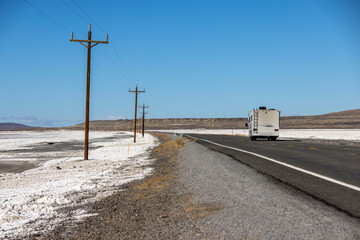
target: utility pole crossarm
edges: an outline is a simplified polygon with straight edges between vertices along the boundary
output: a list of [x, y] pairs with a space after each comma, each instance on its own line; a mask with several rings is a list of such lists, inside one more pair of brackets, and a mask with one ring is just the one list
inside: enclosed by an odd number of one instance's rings
[[81, 42], [94, 43], [98, 43], [96, 44], [101, 43], [107, 44], [110, 42], [106, 41], [97, 41], [89, 40], [91, 41], [87, 40], [84, 40], [70, 39], [71, 42]]
[[141, 93], [145, 93], [145, 91], [133, 91], [129, 90], [129, 92], [136, 93], [137, 94]]
[[[88, 48], [94, 47], [95, 46], [100, 43], [107, 44], [109, 43], [108, 38], [108, 33], [106, 36], [106, 41], [101, 41], [91, 40], [91, 38], [90, 36], [87, 40], [73, 39], [73, 34], [74, 36], [73, 31], [71, 37], [70, 42], [79, 42], [84, 46]], [[89, 25], [89, 34], [91, 31], [91, 25]], [[86, 45], [83, 43], [88, 43], [88, 45]], [[92, 45], [91, 44], [91, 43], [96, 43]]]

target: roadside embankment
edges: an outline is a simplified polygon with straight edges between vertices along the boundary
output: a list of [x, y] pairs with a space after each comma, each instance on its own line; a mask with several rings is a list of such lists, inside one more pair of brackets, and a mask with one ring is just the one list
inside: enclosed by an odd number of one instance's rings
[[88, 206], [89, 212], [92, 216], [81, 222], [58, 226], [54, 231], [47, 235], [34, 237], [33, 239], [212, 239], [289, 239], [295, 236], [300, 239], [360, 239], [360, 220], [352, 217], [305, 194], [271, 177], [264, 175], [226, 155], [211, 150], [189, 139], [162, 134], [155, 134], [162, 144], [153, 149], [151, 156], [157, 160], [152, 163], [153, 173], [144, 179], [132, 182], [120, 187], [117, 193], [92, 204]]
[[[120, 187], [117, 193], [88, 206], [89, 213], [94, 216], [89, 217], [84, 221], [74, 224], [66, 224], [59, 226], [53, 231], [45, 236], [41, 236], [42, 239], [179, 239], [185, 233], [194, 235], [194, 226], [187, 216], [184, 207], [182, 198], [178, 191], [177, 173], [176, 171], [178, 150], [182, 148], [188, 141], [187, 139], [174, 139], [164, 134], [154, 134], [160, 140], [161, 144], [153, 149], [151, 157], [156, 159], [151, 166], [154, 169], [151, 175], [142, 180], [132, 182]], [[38, 240], [39, 236], [33, 237]], [[193, 212], [191, 209], [187, 212]]]

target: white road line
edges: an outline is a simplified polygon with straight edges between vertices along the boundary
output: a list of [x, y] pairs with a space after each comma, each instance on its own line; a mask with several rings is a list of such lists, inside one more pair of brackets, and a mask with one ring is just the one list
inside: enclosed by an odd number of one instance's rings
[[249, 154], [268, 160], [295, 170], [314, 176], [342, 186], [358, 191], [360, 191], [360, 188], [356, 186], [339, 181], [322, 175], [291, 165], [262, 155], [248, 151], [228, 146], [220, 144], [204, 139], [192, 137], [188, 135], [185, 135], [190, 138], [197, 139], [216, 145], [226, 148], [242, 152]]

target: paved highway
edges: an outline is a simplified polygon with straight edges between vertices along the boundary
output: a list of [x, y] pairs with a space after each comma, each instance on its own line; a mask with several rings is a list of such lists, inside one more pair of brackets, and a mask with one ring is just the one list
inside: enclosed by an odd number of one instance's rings
[[198, 142], [214, 150], [228, 155], [239, 161], [252, 167], [259, 171], [275, 178], [305, 192], [310, 195], [356, 217], [360, 217], [360, 148], [310, 143], [299, 141], [249, 141], [249, 139], [244, 137], [227, 135], [208, 135], [190, 134], [189, 137], [197, 138]]

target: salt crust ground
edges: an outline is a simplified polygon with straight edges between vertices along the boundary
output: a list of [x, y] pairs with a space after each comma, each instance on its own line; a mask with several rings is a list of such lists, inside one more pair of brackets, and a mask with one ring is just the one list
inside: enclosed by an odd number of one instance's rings
[[[149, 150], [156, 145], [156, 137], [146, 134], [145, 138], [137, 138], [137, 143], [133, 145], [131, 133], [99, 132], [90, 132], [90, 139], [96, 139], [110, 137], [115, 135], [124, 134], [123, 138], [102, 142], [101, 139], [92, 144], [102, 147], [89, 151], [89, 161], [82, 160], [82, 151], [74, 151], [68, 158], [55, 158], [45, 162], [36, 168], [14, 174], [0, 174], [0, 202], [1, 206], [0, 219], [0, 239], [7, 238], [20, 238], [26, 234], [33, 233], [39, 231], [51, 230], [54, 224], [67, 220], [65, 215], [56, 210], [69, 206], [78, 206], [101, 199], [113, 193], [118, 186], [133, 180], [143, 178], [153, 170], [148, 166], [152, 161], [149, 157]], [[2, 132], [0, 138], [0, 150], [14, 150], [50, 140], [54, 142], [83, 140], [83, 131], [52, 131], [48, 132]], [[85, 210], [80, 210], [76, 215], [80, 218], [88, 216]], [[0, 155], [0, 161], [4, 159]]]
[[[360, 141], [360, 129], [280, 129], [280, 138], [301, 139], [320, 139], [337, 140], [341, 140]], [[179, 129], [175, 130], [155, 130], [161, 132], [165, 132], [181, 134], [191, 133], [196, 134], [220, 134], [237, 135], [248, 136], [248, 130], [244, 129]]]
[[[73, 152], [68, 158], [55, 158], [46, 162], [37, 168], [16, 174], [0, 174], [0, 202], [1, 206], [0, 219], [0, 238], [13, 237], [19, 238], [25, 234], [36, 233], [35, 229], [46, 230], [51, 230], [54, 223], [66, 220], [66, 216], [59, 213], [58, 209], [68, 206], [80, 205], [106, 197], [114, 192], [115, 187], [133, 180], [142, 178], [151, 172], [151, 168], [147, 166], [152, 162], [148, 158], [148, 150], [155, 145], [156, 139], [149, 135], [143, 139], [139, 137], [136, 145], [131, 145], [129, 154], [127, 153], [128, 144], [132, 142], [132, 138], [125, 138], [115, 142], [95, 142], [94, 144], [103, 147], [90, 151], [90, 160], [83, 162], [81, 151]], [[54, 142], [83, 140], [83, 131], [65, 131], [31, 132], [25, 132], [2, 132], [0, 139], [0, 151], [4, 151], [31, 148], [28, 146], [46, 142], [50, 139]], [[285, 129], [280, 131], [280, 138], [298, 138], [343, 140], [360, 141], [360, 129], [344, 130], [301, 130]], [[163, 132], [180, 133], [219, 134], [236, 134], [246, 136], [248, 130], [240, 129], [213, 130], [197, 129], [190, 130], [162, 130]], [[111, 132], [90, 132], [90, 139], [111, 137], [117, 133]], [[77, 215], [79, 219], [88, 216], [85, 210], [79, 210]], [[6, 159], [5, 155], [0, 155], [0, 161]], [[62, 170], [55, 169], [58, 165]], [[33, 160], [37, 160], [35, 155]]]

